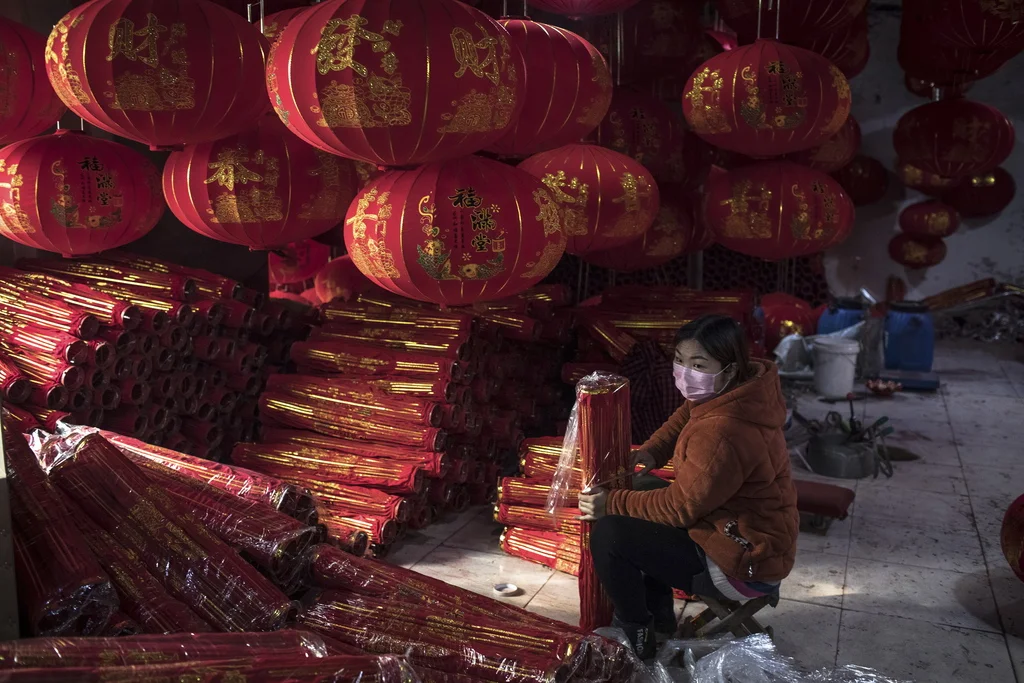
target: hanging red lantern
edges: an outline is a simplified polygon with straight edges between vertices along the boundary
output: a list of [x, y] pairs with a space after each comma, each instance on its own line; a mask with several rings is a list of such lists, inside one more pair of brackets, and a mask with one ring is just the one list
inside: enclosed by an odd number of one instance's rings
[[905, 233], [914, 237], [929, 238], [946, 238], [956, 232], [960, 225], [960, 217], [954, 208], [937, 200], [931, 200], [913, 204], [902, 210], [899, 216], [900, 229]]
[[87, 255], [122, 246], [138, 239], [152, 230], [163, 215], [165, 207], [160, 193], [159, 172], [143, 155], [123, 145], [63, 129], [52, 135], [27, 139], [0, 149], [0, 234], [20, 244], [69, 256]]
[[1017, 52], [1024, 47], [1024, 5], [1018, 0], [905, 0], [903, 7], [903, 21], [915, 30], [923, 30], [940, 46], [946, 48], [965, 48], [975, 51], [996, 51]]
[[963, 218], [977, 218], [990, 216], [1000, 213], [1011, 203], [1015, 195], [1016, 188], [1013, 176], [1000, 166], [986, 173], [968, 177], [959, 184], [943, 193], [942, 200], [957, 210]]
[[587, 263], [621, 272], [629, 272], [660, 267], [679, 257], [685, 252], [693, 237], [693, 211], [682, 188], [673, 188], [664, 193], [658, 214], [652, 226], [643, 236], [624, 245], [606, 251], [588, 252], [583, 258]]
[[896, 174], [900, 181], [907, 187], [931, 196], [939, 196], [945, 191], [958, 185], [962, 181], [959, 179], [943, 177], [933, 173], [926, 172], [915, 166], [904, 162], [897, 162]]
[[520, 51], [512, 46], [507, 31], [485, 14], [456, 0], [431, 0], [429, 10], [422, 0], [330, 0], [313, 6], [291, 21], [274, 44], [267, 66], [267, 87], [279, 117], [296, 135], [314, 146], [334, 154], [379, 165], [395, 167], [431, 163], [459, 157], [486, 148], [502, 137], [515, 121], [525, 101], [524, 63]]
[[765, 342], [765, 348], [770, 351], [774, 350], [784, 337], [795, 334], [805, 336], [813, 335], [816, 331], [816, 322], [817, 318], [810, 304], [796, 297], [783, 293], [766, 294], [761, 301], [761, 307], [764, 314]]
[[803, 38], [796, 41], [797, 45], [810, 50], [822, 56], [839, 68], [850, 81], [862, 72], [870, 59], [870, 51], [869, 30], [866, 10], [852, 22], [840, 30], [810, 40]]
[[345, 224], [346, 246], [353, 262], [372, 282], [401, 296], [444, 305], [462, 305], [511, 296], [532, 286], [552, 271], [564, 252], [565, 239], [559, 207], [543, 184], [529, 175], [502, 163], [478, 157], [468, 157], [453, 161], [423, 166], [415, 170], [386, 172], [358, 194], [350, 209]]
[[75, 114], [104, 130], [160, 149], [208, 141], [244, 130], [271, 107], [261, 88], [267, 42], [256, 28], [228, 9], [200, 0], [163, 0], [157, 9], [149, 0], [93, 0], [75, 8], [59, 21], [49, 36], [46, 57], [47, 72], [57, 94]]
[[722, 20], [739, 34], [743, 42], [749, 42], [757, 38], [772, 36], [786, 42], [793, 42], [815, 38], [842, 30], [857, 18], [865, 9], [868, 0], [804, 0], [800, 2], [765, 2], [761, 0], [717, 0], [716, 6]]
[[330, 247], [310, 239], [287, 245], [278, 250], [268, 252], [268, 262], [269, 282], [271, 286], [275, 286], [302, 283], [314, 277], [330, 260]]
[[778, 156], [807, 149], [822, 143], [840, 130], [850, 113], [851, 95], [847, 79], [835, 66], [811, 51], [770, 40], [759, 40], [752, 44], [726, 52], [705, 62], [689, 79], [683, 97], [684, 114], [694, 132], [710, 144], [753, 157]]
[[788, 159], [826, 173], [831, 173], [844, 167], [855, 157], [860, 148], [862, 136], [860, 126], [851, 115], [838, 132], [823, 143], [811, 149], [789, 155]]
[[640, 0], [529, 0], [529, 5], [542, 11], [574, 18], [589, 16], [596, 16], [612, 14], [629, 9]]
[[308, 9], [309, 5], [304, 5], [294, 8], [281, 10], [265, 16], [262, 31], [265, 38], [272, 43], [276, 41], [280, 36], [285, 27], [296, 17]]
[[891, 240], [888, 247], [890, 256], [894, 261], [910, 269], [921, 269], [937, 265], [945, 259], [947, 252], [946, 243], [940, 238], [911, 236], [902, 232]]
[[858, 155], [847, 164], [840, 169], [832, 173], [832, 177], [840, 184], [850, 197], [856, 207], [875, 203], [885, 197], [889, 186], [889, 172], [882, 163], [873, 157]]
[[50, 84], [45, 71], [45, 37], [18, 23], [0, 16], [0, 50], [4, 54], [0, 64], [0, 146], [41, 134], [54, 126], [66, 110]]
[[705, 216], [715, 235], [716, 242], [734, 251], [768, 260], [777, 260], [816, 253], [842, 242], [852, 229], [854, 214], [853, 204], [840, 185], [829, 176], [791, 162], [762, 162], [727, 172], [712, 172], [706, 187], [704, 209]]
[[969, 48], [942, 46], [935, 41], [933, 33], [915, 31], [909, 23], [903, 22], [897, 52], [898, 65], [911, 77], [943, 86], [960, 87], [968, 83], [986, 78], [1000, 69], [1016, 52], [990, 51], [980, 51]]
[[374, 285], [359, 270], [348, 254], [328, 262], [316, 275], [314, 285], [319, 300], [325, 303], [338, 299], [345, 301], [349, 301], [360, 294], [366, 293], [374, 289]]
[[675, 138], [681, 122], [677, 122], [676, 116], [669, 107], [654, 97], [629, 88], [616, 88], [608, 113], [598, 127], [591, 141], [598, 145], [609, 148], [636, 160], [656, 175], [667, 169], [675, 144]]
[[959, 178], [992, 170], [1006, 160], [1015, 145], [1014, 127], [1008, 118], [994, 107], [964, 99], [955, 99], [928, 103], [914, 108], [901, 117], [893, 134], [894, 147], [901, 160], [924, 171], [948, 178]]
[[[692, 71], [681, 67], [690, 59], [696, 44], [702, 42], [701, 7], [699, 3], [673, 0], [649, 0], [640, 3], [627, 10], [623, 16], [623, 63], [621, 69], [621, 81], [647, 85], [663, 99], [674, 99], [683, 88], [686, 80]], [[701, 63], [721, 50], [711, 53], [693, 65]]]
[[310, 147], [293, 135], [273, 115], [267, 114], [248, 131], [212, 142], [189, 146], [169, 156], [163, 172], [164, 194], [173, 213], [190, 229], [213, 239], [260, 249], [276, 248], [323, 233], [342, 221], [355, 194], [356, 178], [351, 162]]
[[687, 190], [692, 190], [702, 185], [711, 167], [712, 154], [713, 148], [691, 132], [684, 126], [679, 126], [677, 135], [673, 135], [671, 148], [666, 167], [656, 176], [659, 184], [663, 182], [672, 185], [677, 185]]
[[658, 212], [659, 196], [657, 184], [649, 171], [632, 159], [614, 151], [592, 145], [569, 145], [533, 156], [519, 164], [519, 168], [544, 182], [562, 208], [567, 239], [566, 252], [579, 255], [624, 245], [642, 236], [652, 224]]
[[315, 288], [309, 288], [302, 291], [300, 296], [312, 306], [319, 306], [323, 303], [325, 303], [319, 296]]
[[504, 19], [499, 21], [510, 34], [512, 45], [524, 55], [526, 61], [525, 78], [529, 93], [521, 112], [506, 134], [489, 147], [489, 151], [505, 156], [524, 157], [537, 152], [580, 141], [594, 130], [604, 118], [612, 99], [612, 78], [604, 59], [596, 48], [578, 35], [561, 28], [524, 19]]

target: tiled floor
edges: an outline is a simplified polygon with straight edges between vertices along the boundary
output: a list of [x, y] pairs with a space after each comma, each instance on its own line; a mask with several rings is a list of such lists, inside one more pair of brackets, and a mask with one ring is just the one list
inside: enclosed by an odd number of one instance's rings
[[[893, 478], [846, 483], [858, 492], [852, 517], [833, 525], [826, 536], [801, 534], [796, 570], [782, 585], [782, 602], [762, 620], [773, 626], [779, 648], [808, 668], [850, 663], [876, 667], [884, 673], [922, 683], [1024, 683], [1024, 584], [1012, 574], [1000, 550], [999, 531], [1004, 510], [1024, 489], [1024, 364], [1013, 358], [1014, 350], [981, 345], [942, 345], [935, 363], [945, 386], [935, 395], [902, 394], [890, 400], [861, 403], [858, 410], [869, 417], [889, 415], [899, 433], [890, 441], [922, 456], [918, 462], [899, 463]], [[489, 593], [494, 583], [513, 582], [524, 591], [512, 601], [533, 611], [570, 622], [579, 619], [576, 579], [502, 554], [497, 546], [501, 528], [490, 520], [489, 510], [474, 510], [408, 538], [390, 560], [475, 591]], [[830, 407], [810, 398], [799, 409], [810, 417], [822, 416]]]

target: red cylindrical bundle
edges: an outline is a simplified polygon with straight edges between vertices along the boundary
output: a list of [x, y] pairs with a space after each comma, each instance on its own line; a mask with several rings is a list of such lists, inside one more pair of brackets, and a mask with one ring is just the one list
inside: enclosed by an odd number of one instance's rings
[[[182, 423], [182, 433], [191, 440], [198, 445], [213, 448], [220, 444], [224, 438], [224, 431], [218, 424], [210, 422], [205, 422], [191, 418], [185, 418]], [[186, 413], [191, 412], [186, 409]]]
[[459, 361], [438, 356], [390, 350], [367, 344], [359, 344], [346, 341], [332, 341], [326, 339], [318, 341], [300, 342], [292, 345], [289, 356], [297, 365], [302, 373], [333, 373], [363, 376], [390, 376], [437, 379], [448, 378], [457, 381], [461, 376], [461, 367]]
[[100, 328], [100, 321], [90, 314], [58, 301], [16, 288], [12, 290], [0, 284], [0, 312], [6, 317], [58, 331], [66, 332], [85, 340], [93, 339], [98, 333]]
[[409, 423], [439, 428], [444, 415], [440, 404], [435, 401], [404, 397], [398, 398], [367, 391], [357, 383], [340, 383], [330, 379], [307, 376], [278, 374], [270, 377], [267, 383], [267, 391], [279, 395], [292, 397], [315, 402], [325, 409], [337, 412], [347, 417], [351, 416], [373, 421]]
[[106, 327], [99, 330], [98, 337], [112, 345], [118, 357], [123, 357], [133, 352], [138, 344], [140, 338], [137, 333], [110, 327]]
[[95, 260], [25, 259], [18, 261], [18, 267], [28, 270], [50, 273], [56, 276], [86, 283], [90, 286], [105, 285], [123, 287], [141, 294], [187, 302], [196, 293], [196, 281], [190, 277], [171, 274], [150, 273], [136, 270], [117, 264], [105, 263]]
[[[551, 490], [551, 479], [533, 479], [517, 477], [505, 477], [500, 480], [500, 486], [498, 490], [498, 498], [500, 502], [511, 505], [545, 506]], [[575, 487], [569, 487], [564, 502], [565, 506], [575, 507], [578, 502], [579, 489]]]
[[93, 434], [67, 446], [66, 457], [54, 464], [51, 473], [52, 480], [83, 508], [96, 523], [129, 549], [134, 551], [173, 595], [194, 609], [199, 616], [219, 630], [270, 630], [281, 627], [293, 608], [290, 601], [252, 567], [205, 527], [182, 515], [160, 487], [150, 482], [141, 470], [99, 434]]
[[28, 411], [22, 408], [17, 407], [8, 403], [3, 406], [3, 413], [2, 418], [4, 422], [4, 429], [10, 434], [24, 434], [36, 429], [40, 426], [35, 417]]
[[431, 504], [440, 506], [445, 508], [451, 505], [454, 495], [453, 484], [442, 480], [437, 479], [430, 481], [427, 491], [428, 500]]
[[397, 540], [398, 530], [398, 525], [391, 517], [375, 515], [355, 515], [337, 514], [326, 508], [319, 508], [320, 523], [327, 527], [330, 537], [339, 539], [350, 538], [355, 531], [365, 533], [372, 544], [385, 546], [389, 546]]
[[28, 401], [31, 405], [45, 407], [52, 410], [61, 410], [66, 406], [70, 396], [70, 392], [62, 386], [56, 383], [50, 382], [44, 382], [40, 383], [34, 382], [32, 393]]
[[0, 353], [0, 390], [5, 400], [18, 405], [29, 400], [33, 391], [33, 386], [28, 376], [14, 364], [12, 360]]
[[67, 281], [49, 274], [9, 269], [0, 269], [0, 274], [5, 279], [15, 282], [21, 287], [42, 296], [58, 300], [96, 316], [103, 324], [128, 330], [137, 329], [142, 322], [142, 314], [137, 306], [83, 284]]
[[35, 636], [74, 635], [99, 635], [118, 608], [117, 595], [109, 578], [96, 561], [73, 523], [73, 519], [58, 492], [51, 487], [24, 439], [19, 434], [10, 434], [4, 440], [7, 471], [11, 486], [11, 516], [14, 527], [15, 566], [18, 579], [18, 597], [22, 612], [27, 618], [27, 630]]
[[195, 281], [197, 293], [204, 298], [212, 298], [235, 299], [243, 292], [244, 288], [238, 281], [204, 270], [184, 266], [174, 263], [123, 251], [116, 250], [103, 253], [103, 260], [124, 265], [136, 271], [178, 276]]
[[89, 349], [89, 355], [88, 364], [92, 365], [100, 369], [105, 370], [113, 366], [116, 359], [116, 350], [113, 344], [101, 339], [97, 339], [86, 342]]
[[350, 440], [334, 438], [307, 431], [264, 427], [262, 431], [262, 442], [269, 444], [285, 444], [297, 447], [309, 447], [337, 451], [353, 456], [385, 459], [413, 463], [422, 467], [427, 475], [434, 478], [445, 476], [451, 466], [451, 460], [447, 454], [434, 451], [417, 450], [412, 448], [374, 443], [361, 440]]
[[362, 514], [388, 517], [399, 523], [407, 523], [411, 517], [412, 507], [410, 499], [391, 494], [377, 489], [316, 480], [307, 479], [303, 481], [321, 504], [332, 511], [358, 515]]
[[82, 368], [73, 365], [59, 358], [44, 354], [37, 353], [17, 346], [0, 337], [0, 349], [23, 372], [37, 383], [54, 382], [63, 386], [70, 392], [74, 392], [84, 384], [85, 375]]
[[579, 535], [582, 524], [579, 520], [580, 513], [577, 508], [557, 508], [554, 515], [550, 514], [543, 506], [525, 506], [500, 503], [495, 506], [494, 520], [507, 526], [521, 527], [545, 531], [556, 531], [562, 533]]
[[527, 342], [535, 342], [539, 339], [542, 332], [542, 323], [536, 319], [527, 315], [510, 312], [501, 312], [494, 311], [481, 315], [483, 319], [499, 328], [504, 336], [511, 339]]
[[108, 414], [106, 420], [106, 426], [121, 433], [138, 438], [142, 438], [148, 431], [150, 424], [148, 416], [135, 407], [121, 405], [119, 409]]
[[221, 317], [220, 324], [233, 329], [249, 328], [256, 312], [254, 308], [240, 301], [228, 300], [215, 300], [203, 299], [195, 303], [198, 311], [205, 314], [212, 320], [216, 314]]
[[37, 421], [46, 431], [53, 432], [58, 431], [58, 423], [70, 422], [71, 414], [68, 412], [37, 407], [33, 406], [30, 410]]
[[578, 535], [516, 527], [509, 527], [501, 536], [501, 547], [507, 553], [575, 576], [579, 575], [581, 554]]
[[477, 323], [473, 315], [461, 312], [441, 311], [427, 307], [421, 308], [408, 306], [402, 307], [393, 306], [387, 307], [362, 303], [352, 303], [336, 301], [321, 307], [321, 318], [325, 324], [348, 324], [393, 327], [397, 329], [414, 329], [422, 331], [442, 331], [449, 333], [471, 334], [477, 330]]
[[232, 451], [231, 462], [273, 475], [301, 481], [324, 481], [375, 488], [396, 493], [416, 493], [424, 489], [424, 470], [416, 464], [348, 455], [340, 452], [304, 447], [295, 447], [282, 444], [260, 444], [238, 443]]
[[81, 365], [86, 363], [89, 359], [89, 347], [87, 343], [68, 333], [40, 327], [31, 324], [19, 323], [15, 320], [7, 319], [0, 319], [0, 332], [7, 341], [33, 353], [49, 355], [72, 364]]
[[318, 402], [266, 392], [259, 399], [260, 418], [267, 425], [310, 430], [324, 435], [345, 439], [363, 439], [435, 451], [443, 450], [446, 433], [435, 428], [405, 423], [386, 424], [367, 421], [357, 414], [349, 416], [325, 408]]
[[414, 354], [432, 355], [454, 360], [464, 360], [470, 355], [471, 344], [467, 335], [460, 333], [451, 333], [443, 330], [435, 331], [421, 331], [414, 329], [402, 329], [386, 326], [334, 324], [314, 329], [309, 339], [310, 343], [341, 342], [358, 345], [374, 345], [378, 348]]
[[580, 317], [580, 326], [593, 338], [598, 341], [602, 348], [617, 362], [622, 363], [637, 341], [633, 337], [617, 328], [612, 322], [598, 315], [585, 315]]
[[146, 404], [151, 394], [151, 384], [130, 377], [119, 382], [119, 388], [121, 399], [126, 403], [136, 406], [141, 406]]

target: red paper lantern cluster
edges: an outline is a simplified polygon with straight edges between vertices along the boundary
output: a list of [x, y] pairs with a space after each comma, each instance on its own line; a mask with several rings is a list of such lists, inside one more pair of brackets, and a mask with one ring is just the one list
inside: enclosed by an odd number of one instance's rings
[[511, 296], [534, 285], [553, 270], [564, 252], [566, 239], [558, 205], [542, 183], [530, 175], [502, 163], [478, 157], [469, 157], [449, 162], [427, 165], [411, 171], [392, 171], [380, 176], [358, 194], [349, 211], [345, 226], [346, 246], [353, 262], [373, 283], [402, 296], [444, 305], [461, 305]]
[[1016, 187], [1014, 179], [1005, 169], [998, 167], [989, 172], [969, 177], [941, 195], [943, 201], [953, 207], [965, 218], [977, 218], [991, 216], [999, 213], [1011, 203], [1015, 195]]
[[201, 0], [162, 0], [157, 7], [147, 0], [93, 0], [72, 10], [57, 23], [47, 42], [46, 63], [49, 78], [58, 95], [75, 114], [103, 130], [159, 148], [209, 141], [244, 130], [271, 107], [262, 88], [266, 42], [258, 30], [232, 11]]
[[597, 129], [593, 141], [600, 146], [606, 147], [636, 160], [656, 175], [667, 169], [676, 146], [675, 141], [680, 126], [673, 111], [658, 99], [630, 88], [617, 88], [606, 116]]
[[659, 212], [652, 226], [642, 237], [619, 247], [603, 251], [587, 253], [583, 258], [588, 263], [620, 272], [629, 272], [660, 267], [684, 254], [693, 239], [693, 211], [682, 188], [673, 188], [662, 194]]
[[816, 53], [770, 40], [758, 40], [752, 45], [741, 47], [714, 57], [699, 67], [689, 79], [683, 97], [684, 114], [694, 132], [710, 144], [753, 157], [779, 156], [808, 149], [822, 143], [838, 132], [849, 116], [851, 101], [849, 84], [842, 72]]
[[860, 148], [862, 136], [860, 126], [851, 115], [838, 132], [820, 145], [788, 156], [789, 159], [827, 173], [832, 173], [844, 167], [853, 160]]
[[143, 236], [155, 227], [165, 209], [160, 193], [159, 171], [142, 155], [123, 145], [67, 130], [52, 135], [27, 139], [0, 149], [0, 233], [20, 244], [69, 256], [86, 255], [123, 246]]
[[562, 209], [568, 253], [581, 255], [594, 251], [601, 251], [624, 245], [642, 236], [654, 222], [659, 206], [659, 191], [653, 176], [641, 165], [630, 158], [611, 150], [591, 145], [569, 145], [532, 156], [518, 167], [543, 182]]
[[187, 227], [210, 238], [258, 249], [277, 248], [323, 233], [342, 221], [355, 194], [356, 176], [351, 162], [310, 147], [293, 135], [272, 115], [264, 115], [256, 126], [245, 132], [212, 142], [188, 146], [182, 151], [172, 153], [166, 163], [163, 175], [164, 194], [172, 211]]
[[855, 206], [868, 205], [881, 200], [886, 195], [889, 185], [889, 172], [882, 163], [873, 157], [858, 155], [841, 169], [832, 173], [832, 177], [841, 185], [850, 197]]
[[803, 300], [785, 293], [773, 293], [762, 296], [761, 307], [764, 314], [765, 338], [765, 348], [770, 351], [774, 350], [784, 337], [794, 334], [805, 336], [813, 335], [816, 331], [818, 317], [810, 304]]
[[745, 43], [757, 38], [771, 36], [787, 42], [795, 42], [819, 37], [843, 30], [866, 10], [867, 0], [802, 0], [798, 2], [765, 2], [761, 0], [717, 0], [716, 5], [722, 19], [739, 34]]
[[989, 171], [1000, 165], [1011, 154], [1015, 141], [1014, 127], [1008, 118], [994, 107], [963, 99], [955, 99], [924, 104], [909, 111], [900, 118], [893, 136], [894, 147], [901, 161], [924, 171], [948, 178], [959, 178]]
[[0, 145], [39, 135], [55, 125], [66, 109], [49, 83], [44, 65], [46, 40], [43, 36], [16, 22], [0, 17], [0, 50], [4, 54], [0, 64]]
[[279, 250], [268, 253], [268, 261], [269, 281], [272, 286], [288, 285], [302, 283], [314, 277], [330, 260], [330, 248], [313, 240], [305, 240], [283, 247]]
[[854, 212], [852, 203], [839, 184], [827, 175], [791, 162], [763, 162], [726, 172], [712, 173], [706, 187], [704, 213], [718, 243], [734, 251], [768, 260], [776, 260], [807, 255], [822, 251], [843, 241], [853, 226]]
[[638, 0], [529, 0], [529, 5], [540, 10], [573, 18], [589, 16], [597, 16], [611, 14], [625, 10], [637, 4]]
[[483, 13], [455, 0], [432, 0], [428, 12], [420, 0], [330, 0], [314, 6], [290, 21], [274, 44], [267, 66], [267, 88], [279, 117], [300, 139], [331, 153], [384, 166], [397, 167], [430, 163], [455, 158], [484, 149], [502, 137], [518, 117], [525, 98], [524, 62], [519, 50], [512, 46], [507, 31]]
[[358, 295], [372, 290], [374, 286], [359, 270], [348, 254], [328, 262], [315, 276], [315, 291], [319, 300], [325, 303], [338, 299], [349, 301]]
[[899, 221], [900, 228], [905, 234], [921, 238], [946, 238], [956, 232], [960, 225], [960, 217], [953, 207], [936, 200], [932, 200], [912, 204], [900, 212]]
[[845, 27], [837, 31], [810, 40], [803, 38], [797, 39], [796, 44], [819, 54], [827, 59], [840, 69], [849, 80], [860, 74], [866, 66], [870, 57], [869, 29], [866, 10]]
[[947, 252], [946, 244], [942, 239], [930, 237], [918, 237], [902, 233], [891, 239], [888, 247], [890, 256], [894, 261], [912, 270], [925, 268], [937, 265], [945, 259]]
[[504, 156], [521, 157], [579, 141], [591, 133], [605, 117], [612, 99], [612, 77], [604, 58], [596, 48], [578, 35], [561, 28], [524, 19], [505, 19], [500, 22], [509, 33], [512, 43], [523, 55], [526, 61], [525, 78], [529, 93], [521, 112], [506, 134], [490, 146], [488, 150]]

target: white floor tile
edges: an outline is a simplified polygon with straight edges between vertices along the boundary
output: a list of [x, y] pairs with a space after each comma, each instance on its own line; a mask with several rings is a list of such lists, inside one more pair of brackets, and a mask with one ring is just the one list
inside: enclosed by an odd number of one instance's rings
[[997, 432], [991, 427], [975, 429], [968, 432], [958, 431], [957, 445], [962, 464], [965, 468], [978, 467], [993, 467], [1016, 472], [1016, 476], [1024, 479], [1024, 451], [1020, 448], [1024, 441], [1024, 433]]
[[781, 585], [780, 594], [785, 599], [811, 603], [834, 607], [841, 607], [846, 573], [846, 557], [822, 553], [798, 551], [794, 569]]
[[958, 533], [921, 526], [913, 526], [866, 518], [857, 518], [853, 525], [849, 554], [851, 558], [888, 562], [903, 565], [968, 573], [985, 571], [985, 561], [977, 534], [973, 531]]
[[411, 531], [405, 538], [394, 546], [384, 560], [390, 564], [407, 568], [411, 568], [439, 546], [441, 541], [424, 535], [418, 531]]
[[933, 464], [922, 461], [894, 462], [894, 471], [891, 479], [880, 475], [877, 479], [865, 478], [858, 482], [857, 491], [861, 492], [871, 487], [882, 487], [901, 490], [929, 492], [943, 494], [968, 495], [961, 466]]
[[1024, 681], [1024, 638], [1007, 635], [1006, 637], [1011, 659], [1017, 676], [1017, 681]]
[[552, 575], [553, 570], [506, 555], [472, 551], [455, 548], [439, 547], [431, 552], [413, 567], [416, 571], [483, 595], [493, 595], [493, 587], [499, 583], [515, 583], [521, 590], [521, 594], [504, 600], [524, 608], [541, 589]]
[[834, 520], [825, 534], [809, 531], [801, 531], [797, 542], [798, 552], [811, 552], [832, 554], [845, 557], [849, 551], [853, 518], [849, 516], [846, 520]]
[[838, 664], [853, 664], [872, 667], [889, 677], [911, 680], [915, 683], [989, 683], [1015, 680], [1003, 635], [956, 628], [908, 619], [894, 617], [885, 619], [874, 614], [847, 611], [843, 612], [839, 640]]
[[780, 599], [779, 605], [774, 609], [767, 607], [760, 611], [756, 617], [763, 625], [772, 627], [774, 634], [774, 640], [780, 653], [793, 658], [806, 670], [812, 670], [834, 666], [839, 633], [840, 617], [841, 612], [839, 608]]
[[578, 581], [574, 576], [555, 571], [547, 582], [526, 606], [528, 610], [546, 617], [578, 626], [580, 615], [579, 604]]
[[856, 518], [886, 521], [900, 525], [907, 523], [951, 532], [969, 533], [974, 529], [970, 500], [965, 496], [917, 491], [903, 495], [894, 495], [892, 490], [882, 487], [864, 487], [863, 491], [858, 489]]
[[492, 553], [502, 553], [500, 545], [500, 537], [505, 527], [494, 521], [491, 515], [484, 514], [474, 518], [460, 530], [443, 542], [443, 546]]
[[989, 566], [989, 574], [1002, 625], [1007, 634], [1019, 638], [1024, 638], [1024, 583], [1013, 574], [1005, 558], [999, 557]]
[[994, 397], [1019, 398], [1012, 381], [1008, 379], [1002, 379], [995, 375], [968, 380], [947, 382], [943, 384], [942, 391], [947, 400], [953, 400], [963, 397]]
[[437, 522], [428, 526], [418, 533], [443, 542], [462, 529], [473, 520], [481, 516], [485, 516], [493, 513], [493, 509], [489, 506], [478, 506], [461, 513], [448, 513]]

